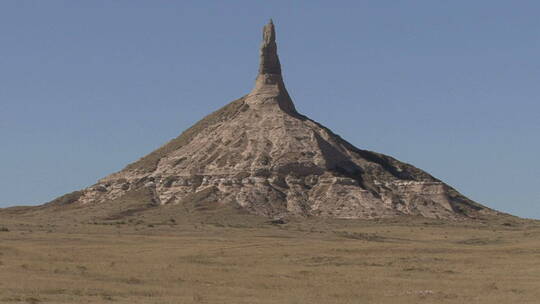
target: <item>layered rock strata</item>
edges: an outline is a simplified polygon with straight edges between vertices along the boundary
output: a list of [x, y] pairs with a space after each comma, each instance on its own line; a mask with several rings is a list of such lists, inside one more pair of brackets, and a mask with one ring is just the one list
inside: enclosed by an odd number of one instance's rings
[[206, 117], [175, 139], [121, 171], [104, 178], [94, 185], [82, 191], [68, 203], [81, 205], [96, 204], [107, 204], [133, 190], [147, 188], [154, 194], [153, 205], [185, 204], [194, 200], [203, 200], [209, 204], [238, 206], [255, 214], [271, 217], [291, 215], [348, 218], [374, 218], [404, 215], [418, 215], [427, 217], [453, 219], [463, 217], [474, 217], [482, 213], [495, 212], [468, 199], [449, 186], [423, 171], [385, 155], [356, 148], [323, 126], [297, 112], [283, 81], [277, 48], [274, 23], [270, 22], [263, 28], [263, 40], [260, 51], [260, 66], [254, 89], [248, 94]]

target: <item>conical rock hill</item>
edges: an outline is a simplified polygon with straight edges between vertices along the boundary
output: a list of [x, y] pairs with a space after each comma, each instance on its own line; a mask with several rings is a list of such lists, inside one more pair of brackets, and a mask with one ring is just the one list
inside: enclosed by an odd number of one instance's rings
[[277, 50], [274, 25], [271, 21], [263, 28], [263, 40], [260, 52], [260, 66], [254, 89], [247, 95], [232, 102], [206, 117], [165, 145], [122, 170], [102, 179], [96, 184], [73, 195], [52, 202], [51, 205], [66, 204], [81, 205], [112, 204], [118, 199], [142, 188], [151, 193], [153, 205], [183, 204], [220, 205], [236, 206], [258, 215], [273, 217], [290, 215], [347, 218], [373, 218], [403, 215], [416, 215], [434, 218], [456, 219], [462, 217], [472, 217], [493, 211], [468, 199], [449, 186], [423, 171], [385, 155], [356, 148], [323, 126], [298, 113], [284, 85]]

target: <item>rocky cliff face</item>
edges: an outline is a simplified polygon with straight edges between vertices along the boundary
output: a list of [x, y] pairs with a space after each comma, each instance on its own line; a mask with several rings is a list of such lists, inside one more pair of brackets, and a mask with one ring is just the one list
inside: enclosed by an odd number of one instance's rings
[[290, 215], [347, 218], [373, 218], [403, 215], [418, 215], [427, 217], [453, 219], [495, 212], [466, 198], [450, 187], [423, 171], [385, 155], [356, 148], [323, 126], [298, 113], [284, 85], [277, 50], [274, 25], [272, 21], [263, 28], [263, 40], [260, 52], [260, 66], [254, 89], [247, 95], [211, 114], [162, 147], [122, 170], [102, 179], [96, 184], [73, 195], [66, 201], [53, 201], [51, 205], [66, 204], [84, 205], [107, 204], [130, 193], [143, 189], [151, 193], [153, 205], [180, 204], [236, 205], [255, 214], [271, 217]]

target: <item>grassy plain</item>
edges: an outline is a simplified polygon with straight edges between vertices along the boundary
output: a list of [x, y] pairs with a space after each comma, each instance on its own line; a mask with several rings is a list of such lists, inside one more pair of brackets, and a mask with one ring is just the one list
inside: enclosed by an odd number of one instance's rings
[[233, 221], [189, 220], [173, 217], [161, 222], [150, 218], [133, 217], [124, 221], [100, 221], [88, 222], [26, 219], [0, 213], [0, 253], [0, 303], [7, 303], [540, 303], [540, 223], [515, 219], [509, 220], [447, 223], [434, 220], [407, 218], [372, 221], [332, 220], [292, 220], [284, 224], [273, 224], [264, 219], [241, 216]]

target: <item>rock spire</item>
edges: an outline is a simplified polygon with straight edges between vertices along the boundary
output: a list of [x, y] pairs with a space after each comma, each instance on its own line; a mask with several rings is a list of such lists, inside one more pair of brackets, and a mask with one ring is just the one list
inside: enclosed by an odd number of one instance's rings
[[261, 45], [260, 54], [260, 59], [259, 74], [276, 74], [281, 75], [281, 68], [279, 60], [277, 53], [277, 47], [276, 40], [275, 27], [271, 19], [270, 22], [264, 26], [263, 31], [263, 40]]
[[271, 19], [263, 28], [263, 38], [260, 50], [260, 61], [258, 75], [256, 81], [255, 87], [248, 96], [247, 102], [252, 105], [267, 105], [276, 104], [284, 111], [292, 115], [298, 115], [294, 105], [285, 87], [281, 72], [281, 64], [277, 52], [276, 35], [274, 23]]
[[[344, 218], [378, 218], [409, 215], [446, 219], [476, 218], [497, 213], [465, 197], [451, 187], [422, 170], [386, 155], [357, 148], [320, 124], [297, 112], [284, 84], [277, 52], [275, 25], [271, 21], [264, 27], [260, 55], [260, 64], [255, 86], [251, 92], [207, 116], [168, 143], [117, 173], [107, 176], [88, 188], [61, 197], [46, 205], [59, 210], [79, 210], [91, 218], [119, 219], [132, 217], [139, 213], [154, 214], [168, 221], [171, 212], [188, 217], [197, 214], [219, 214], [220, 219], [244, 210], [254, 214], [270, 217], [297, 216], [314, 216]], [[84, 209], [83, 206], [101, 206]]]

